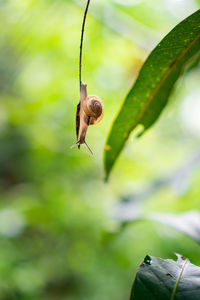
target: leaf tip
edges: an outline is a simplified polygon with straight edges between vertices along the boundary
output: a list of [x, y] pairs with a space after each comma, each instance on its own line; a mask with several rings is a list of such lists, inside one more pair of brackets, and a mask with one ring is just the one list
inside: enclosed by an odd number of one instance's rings
[[107, 172], [107, 170], [104, 178], [104, 183], [108, 183], [110, 172]]

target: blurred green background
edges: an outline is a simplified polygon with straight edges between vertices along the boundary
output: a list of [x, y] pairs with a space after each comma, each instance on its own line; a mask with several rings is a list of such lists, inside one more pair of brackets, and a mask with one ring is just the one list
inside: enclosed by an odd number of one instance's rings
[[[93, 158], [83, 146], [80, 151], [68, 148], [75, 142], [75, 112], [79, 97], [78, 64], [81, 25], [86, 0], [0, 0], [0, 201], [0, 300], [7, 300], [108, 300], [120, 300], [128, 298], [137, 267], [146, 254], [174, 259], [173, 253], [178, 252], [190, 258], [193, 263], [200, 264], [200, 246], [190, 238], [166, 226], [146, 221], [135, 222], [122, 228], [113, 213], [117, 204], [123, 199], [143, 196], [138, 209], [144, 213], [152, 211], [175, 213], [200, 208], [200, 120], [199, 116], [200, 104], [199, 67], [192, 68], [177, 84], [169, 103], [156, 125], [137, 141], [132, 135], [113, 171], [109, 183], [105, 184], [102, 159], [104, 143], [113, 119], [123, 99], [134, 81], [143, 62], [156, 44], [179, 22], [200, 7], [200, 1], [191, 0], [92, 0], [86, 26], [83, 54], [83, 81], [88, 83], [88, 93], [102, 97], [105, 107], [105, 115], [102, 122], [88, 129], [87, 141], [94, 153]], [[152, 190], [148, 189], [154, 182], [167, 177], [172, 179]]]

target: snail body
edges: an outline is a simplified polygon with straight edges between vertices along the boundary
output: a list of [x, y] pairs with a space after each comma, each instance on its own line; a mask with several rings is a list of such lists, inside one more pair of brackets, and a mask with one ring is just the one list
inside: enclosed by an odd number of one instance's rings
[[76, 127], [77, 141], [72, 147], [78, 145], [79, 149], [81, 144], [85, 145], [91, 153], [92, 154], [93, 154], [91, 150], [87, 144], [85, 140], [86, 136], [86, 133], [89, 125], [94, 125], [98, 123], [102, 120], [104, 113], [104, 106], [102, 101], [98, 96], [94, 95], [87, 95], [87, 84], [85, 83], [81, 83], [80, 101], [78, 105], [77, 104], [76, 121]]

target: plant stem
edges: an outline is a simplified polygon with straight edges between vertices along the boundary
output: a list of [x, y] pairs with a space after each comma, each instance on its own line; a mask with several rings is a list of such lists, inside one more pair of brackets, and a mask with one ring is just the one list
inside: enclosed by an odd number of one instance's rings
[[80, 87], [81, 89], [81, 84], [82, 80], [81, 78], [82, 62], [82, 54], [83, 44], [83, 40], [85, 25], [86, 18], [90, 2], [90, 0], [88, 0], [87, 3], [84, 14], [82, 26], [81, 35], [80, 48], [80, 52], [79, 67], [79, 79]]

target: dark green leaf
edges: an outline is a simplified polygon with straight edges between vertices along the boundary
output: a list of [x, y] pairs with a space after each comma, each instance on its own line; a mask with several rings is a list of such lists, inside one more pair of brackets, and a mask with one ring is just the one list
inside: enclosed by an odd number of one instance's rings
[[144, 64], [135, 83], [128, 94], [113, 124], [105, 146], [104, 159], [105, 169], [107, 179], [113, 166], [132, 130], [136, 128], [138, 124], [143, 125], [143, 132], [149, 128], [156, 121], [167, 102], [169, 96], [174, 84], [181, 74], [185, 66], [195, 55], [198, 56], [200, 52], [200, 9], [180, 23], [163, 39], [151, 53]]
[[189, 260], [177, 254], [178, 259], [176, 261], [169, 259], [164, 259], [158, 258], [151, 256], [147, 255], [142, 262], [136, 275], [131, 294], [130, 300], [171, 300], [183, 300], [198, 300], [200, 297], [200, 269], [198, 266], [191, 264]]

